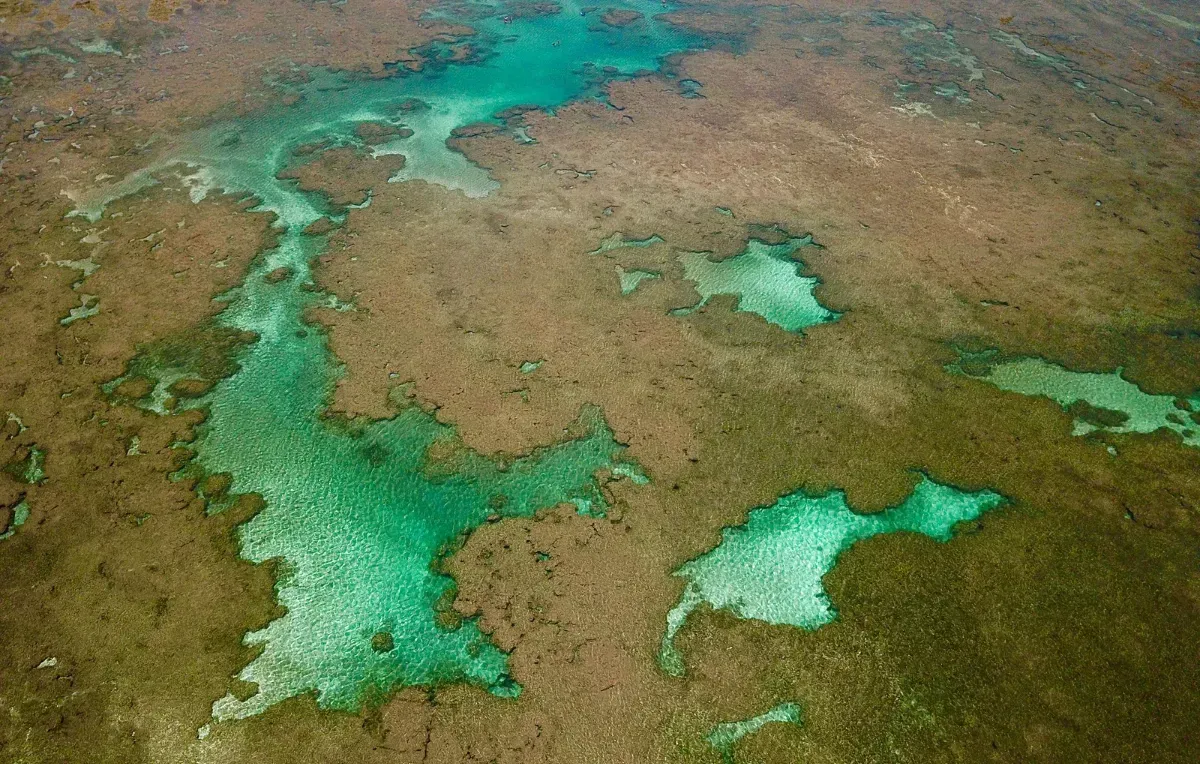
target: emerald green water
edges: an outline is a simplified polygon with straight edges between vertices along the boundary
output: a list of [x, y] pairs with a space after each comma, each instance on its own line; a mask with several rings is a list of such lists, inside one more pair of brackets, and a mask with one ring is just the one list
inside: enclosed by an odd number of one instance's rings
[[[962, 362], [946, 367], [949, 371], [983, 380], [1001, 389], [1029, 396], [1049, 397], [1067, 411], [1081, 401], [1095, 408], [1119, 413], [1123, 421], [1106, 423], [1075, 417], [1073, 435], [1083, 435], [1100, 430], [1117, 433], [1148, 433], [1166, 428], [1178, 434], [1186, 445], [1200, 448], [1200, 425], [1189, 416], [1193, 412], [1200, 412], [1200, 392], [1186, 398], [1145, 393], [1135, 384], [1123, 378], [1121, 368], [1109, 373], [1075, 372], [1037, 358], [1023, 358], [997, 363], [987, 362], [994, 352], [981, 354], [964, 354]], [[969, 373], [971, 361], [984, 365], [980, 373]], [[1177, 406], [1177, 401], [1187, 405], [1186, 409]]]
[[[646, 20], [611, 29], [570, 1], [559, 14], [501, 21], [504, 7], [481, 4], [455, 7], [478, 33], [470, 42], [484, 52], [474, 64], [431, 66], [423, 73], [367, 80], [317, 70], [297, 91], [299, 101], [178, 138], [162, 158], [111, 186], [88, 192], [68, 191], [80, 215], [96, 221], [109, 201], [157, 184], [159, 176], [182, 169], [195, 201], [212, 189], [257, 197], [258, 208], [278, 214], [279, 245], [261, 256], [241, 287], [230, 292], [219, 323], [258, 334], [258, 340], [239, 356], [241, 369], [193, 404], [210, 410], [194, 444], [194, 471], [232, 474], [232, 493], [259, 492], [267, 506], [240, 530], [241, 554], [251, 561], [280, 560], [276, 594], [287, 613], [244, 639], [263, 650], [238, 676], [255, 685], [253, 694], [220, 698], [212, 708], [217, 721], [251, 716], [288, 697], [314, 692], [321, 707], [351, 710], [397, 686], [467, 681], [508, 697], [520, 691], [508, 673], [507, 658], [471, 623], [449, 611], [453, 582], [430, 567], [443, 548], [493, 515], [524, 515], [566, 501], [593, 513], [605, 508], [599, 480], [645, 480], [635, 465], [626, 462], [599, 410], [585, 409], [572, 438], [518, 458], [486, 457], [456, 445], [454, 432], [414, 406], [394, 418], [361, 426], [327, 420], [322, 416], [339, 370], [322, 336], [302, 322], [303, 310], [326, 299], [303, 288], [311, 282], [309, 263], [326, 247], [324, 237], [304, 236], [301, 230], [329, 211], [325, 198], [275, 178], [297, 146], [331, 137], [349, 143], [359, 122], [382, 121], [409, 127], [414, 133], [383, 148], [405, 154], [406, 164], [396, 181], [421, 179], [479, 197], [497, 188], [491, 177], [445, 145], [453, 129], [522, 103], [551, 108], [593, 92], [601, 81], [657, 68], [661, 56], [705, 44], [702, 39], [648, 17], [663, 8], [659, 3], [620, 0], [608, 5], [648, 11]], [[182, 377], [180, 369], [160, 369], [159, 388]], [[273, 283], [264, 274], [288, 267], [297, 277]], [[427, 108], [404, 109], [411, 98]]]
[[798, 704], [789, 702], [780, 704], [757, 716], [744, 720], [722, 723], [715, 726], [706, 737], [707, 742], [721, 754], [723, 762], [730, 764], [734, 763], [733, 747], [743, 738], [756, 732], [769, 723], [785, 723], [800, 726], [802, 722], [801, 708]]
[[680, 600], [669, 613], [659, 656], [660, 665], [669, 675], [682, 676], [685, 671], [683, 657], [673, 643], [691, 613], [703, 604], [729, 611], [741, 618], [789, 625], [812, 631], [832, 621], [837, 616], [821, 580], [834, 567], [840, 554], [859, 541], [881, 534], [904, 532], [920, 533], [942, 542], [952, 539], [954, 527], [1004, 503], [1003, 496], [989, 491], [970, 493], [937, 483], [923, 475], [911, 495], [898, 506], [870, 516], [853, 512], [847, 505], [844, 492], [838, 491], [815, 497], [799, 492], [785, 496], [772, 505], [752, 510], [745, 525], [725, 529], [719, 546], [680, 567], [674, 574], [688, 580]]
[[801, 247], [813, 245], [811, 235], [771, 245], [757, 239], [750, 239], [745, 250], [733, 257], [720, 261], [712, 261], [707, 253], [689, 252], [680, 256], [686, 279], [693, 281], [701, 299], [696, 305], [672, 311], [676, 315], [687, 315], [702, 307], [715, 295], [725, 294], [738, 296], [737, 310], [754, 313], [790, 332], [798, 332], [810, 326], [835, 320], [840, 315], [817, 302], [814, 291], [820, 280], [798, 274], [799, 265], [791, 256]]

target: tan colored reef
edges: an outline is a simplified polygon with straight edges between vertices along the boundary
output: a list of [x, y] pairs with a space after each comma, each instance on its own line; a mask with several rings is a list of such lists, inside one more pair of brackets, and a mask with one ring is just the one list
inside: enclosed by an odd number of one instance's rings
[[[6, 761], [135, 761], [155, 745], [155, 735], [185, 719], [204, 720], [211, 698], [247, 655], [236, 641], [224, 637], [263, 622], [272, 612], [270, 573], [237, 560], [230, 528], [253, 508], [245, 505], [227, 517], [207, 519], [190, 483], [168, 480], [198, 419], [195, 413], [163, 417], [108, 402], [99, 385], [118, 376], [138, 345], [189, 332], [221, 307], [211, 296], [239, 283], [267, 233], [265, 217], [249, 215], [227, 198], [193, 205], [185, 195], [161, 193], [123, 203], [99, 226], [60, 217], [68, 208], [59, 202], [40, 211], [5, 200], [5, 247], [0, 293], [5, 329], [0, 339], [0, 416], [11, 417], [0, 442], [0, 460], [8, 462], [22, 447], [44, 450], [44, 481], [30, 485], [0, 473], [0, 501], [9, 506], [21, 495], [31, 510], [29, 520], [0, 547], [3, 581], [0, 649], [6, 674], [0, 686], [0, 746]], [[81, 291], [97, 296], [99, 313], [64, 327], [59, 322], [80, 300]], [[74, 264], [85, 261], [97, 268], [85, 278]]]
[[[77, 118], [89, 113], [113, 119], [109, 129], [177, 130], [219, 114], [248, 113], [279, 100], [289, 81], [304, 77], [305, 66], [329, 66], [381, 77], [390, 65], [418, 71], [426, 62], [415, 49], [437, 37], [468, 30], [421, 20], [427, 2], [397, 4], [388, 0], [358, 1], [352, 13], [328, 3], [300, 0], [233, 2], [198, 2], [178, 5], [167, 20], [161, 16], [176, 0], [123, 1], [100, 10], [99, 3], [56, 0], [45, 4], [22, 4], [18, 12], [0, 14], [0, 41], [18, 51], [48, 47], [51, 53], [0, 61], [0, 73], [23, 85], [7, 93], [7, 106], [20, 113], [34, 107], [49, 111], [74, 109]], [[24, 126], [5, 124], [11, 134]]]
[[350, 148], [336, 148], [321, 151], [315, 159], [280, 172], [278, 177], [282, 179], [295, 179], [299, 188], [305, 191], [317, 191], [326, 195], [333, 206], [338, 207], [363, 204], [368, 199], [372, 188], [384, 184], [390, 176], [404, 165], [404, 157], [400, 155], [389, 155], [376, 159], [370, 159], [360, 151]]
[[[161, 142], [211, 118], [284, 102], [305, 65], [328, 65], [373, 76], [425, 65], [414, 48], [455, 30], [419, 18], [425, 4], [252, 2], [177, 5], [157, 0], [100, 15], [91, 4], [8, 4], [0, 30], [17, 48], [51, 44], [74, 59], [6, 56], [0, 196], [0, 465], [26, 465], [34, 448], [46, 453], [42, 483], [0, 470], [0, 532], [24, 499], [31, 516], [0, 548], [0, 761], [23, 762], [720, 762], [703, 737], [715, 723], [751, 717], [783, 701], [803, 705], [804, 726], [772, 725], [738, 743], [737, 762], [1195, 761], [1198, 746], [1200, 454], [1169, 435], [1072, 437], [1070, 415], [1048, 400], [1023, 397], [942, 370], [958, 346], [993, 347], [1098, 372], [1120, 367], [1145, 390], [1182, 395], [1200, 388], [1200, 260], [1196, 176], [1200, 67], [1193, 10], [1159, 0], [1080, 7], [1044, 2], [778, 5], [731, 2], [672, 11], [671, 21], [746, 44], [674, 58], [665, 74], [610, 85], [606, 100], [511, 114], [505, 127], [460, 131], [452, 144], [502, 185], [481, 200], [422, 182], [386, 183], [403, 159], [321, 146], [290, 170], [297, 183], [351, 209], [340, 229], [324, 217], [308, 232], [331, 237], [313, 280], [355, 309], [312, 311], [344, 369], [330, 406], [344, 415], [391, 416], [398, 388], [456, 427], [469, 447], [515, 453], [558, 439], [584, 404], [596, 404], [652, 482], [611, 484], [607, 518], [582, 517], [567, 506], [482, 526], [445, 564], [459, 585], [453, 613], [479, 623], [510, 656], [524, 694], [510, 702], [466, 686], [404, 689], [355, 715], [322, 711], [306, 696], [196, 738], [218, 699], [253, 655], [241, 636], [272, 618], [274, 570], [238, 560], [235, 527], [258, 509], [252, 498], [209, 518], [191, 480], [173, 481], [201, 414], [155, 415], [121, 402], [147, 390], [101, 391], [148, 342], [204, 343], [226, 365], [237, 357], [208, 324], [272, 232], [249, 201], [214, 195], [193, 205], [179, 177], [114, 205], [97, 224], [72, 216], [64, 189], [90, 188], [141, 166]], [[698, 610], [678, 639], [689, 673], [671, 679], [655, 663], [666, 614], [683, 588], [670, 572], [718, 542], [721, 529], [790, 491], [842, 488], [863, 512], [896, 503], [915, 482], [914, 468], [964, 488], [992, 488], [1013, 500], [943, 545], [909, 534], [870, 539], [851, 549], [824, 580], [839, 620], [813, 633]], [[819, 242], [796, 253], [839, 319], [793, 336], [719, 297], [688, 317], [667, 313], [698, 301], [677, 259], [686, 250], [728, 257], [775, 227]], [[71, 49], [94, 32], [140, 60]], [[662, 273], [622, 296], [616, 268]], [[610, 235], [664, 242], [591, 254]], [[200, 491], [211, 498], [228, 490], [228, 476], [210, 476]], [[379, 124], [358, 131], [368, 144], [393, 135]], [[680, 96], [682, 78], [700, 82], [697, 99]], [[201, 394], [218, 373], [173, 394]], [[63, 326], [72, 308], [100, 310]], [[553, 11], [526, 3], [513, 14]]]

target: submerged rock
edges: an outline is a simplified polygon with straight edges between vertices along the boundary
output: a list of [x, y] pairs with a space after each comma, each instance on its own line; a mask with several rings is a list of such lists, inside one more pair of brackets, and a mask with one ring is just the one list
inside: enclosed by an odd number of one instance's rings
[[188, 378], [186, 379], [181, 379], [171, 384], [168, 389], [171, 394], [178, 398], [193, 398], [202, 396], [210, 390], [212, 386], [211, 380]]
[[639, 12], [625, 9], [608, 9], [600, 17], [602, 22], [611, 27], [625, 27], [643, 18], [643, 14]]
[[339, 227], [331, 218], [325, 216], [318, 219], [304, 228], [303, 233], [309, 236], [320, 236], [331, 232]]
[[[282, 282], [290, 278], [293, 272], [292, 268], [286, 266], [282, 266], [271, 271], [264, 276], [264, 280], [273, 284]], [[309, 233], [308, 227], [304, 233]], [[328, 218], [321, 218], [321, 220], [328, 220]]]
[[356, 125], [355, 134], [368, 145], [372, 145], [384, 143], [394, 139], [411, 137], [415, 132], [408, 127], [393, 125], [382, 122], [363, 122]]

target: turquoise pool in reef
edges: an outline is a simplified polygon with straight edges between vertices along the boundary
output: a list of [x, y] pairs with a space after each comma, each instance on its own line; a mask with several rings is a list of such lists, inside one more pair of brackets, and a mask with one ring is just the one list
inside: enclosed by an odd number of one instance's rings
[[634, 269], [627, 270], [618, 265], [616, 269], [619, 281], [621, 294], [626, 295], [632, 294], [640, 285], [644, 281], [657, 280], [661, 278], [661, 274], [657, 272], [644, 270]]
[[798, 703], [786, 702], [778, 705], [761, 714], [751, 718], [737, 721], [720, 723], [712, 728], [706, 738], [707, 742], [720, 753], [725, 764], [732, 764], [734, 760], [733, 748], [743, 738], [758, 731], [768, 724], [778, 723], [802, 726], [802, 712]]
[[733, 257], [718, 261], [711, 260], [708, 253], [694, 252], [684, 253], [680, 257], [686, 279], [694, 282], [701, 299], [693, 306], [672, 311], [674, 315], [686, 315], [702, 307], [715, 295], [733, 295], [738, 298], [737, 311], [754, 313], [790, 332], [799, 332], [810, 326], [835, 320], [840, 314], [820, 305], [814, 293], [819, 279], [800, 275], [801, 265], [791, 257], [800, 247], [813, 246], [812, 236], [792, 238], [774, 245], [752, 237], [742, 252]]
[[1041, 396], [1051, 399], [1074, 416], [1073, 435], [1085, 435], [1097, 431], [1143, 434], [1165, 429], [1175, 432], [1187, 446], [1200, 447], [1200, 391], [1184, 397], [1148, 393], [1124, 378], [1122, 369], [1104, 373], [1073, 371], [1038, 358], [1019, 358], [993, 362], [996, 350], [973, 354], [962, 354], [960, 361], [947, 367], [948, 371], [982, 380], [1003, 390], [1029, 396]]
[[[561, 13], [503, 21], [504, 7], [475, 3], [437, 12], [444, 18], [456, 13], [478, 33], [469, 39], [479, 54], [467, 63], [428, 66], [424, 72], [371, 80], [315, 70], [296, 91], [297, 102], [218, 124], [178, 139], [151, 165], [106, 188], [71, 194], [78, 215], [97, 221], [109, 201], [156, 184], [163, 173], [182, 173], [198, 201], [212, 188], [258, 198], [259, 208], [278, 214], [279, 246], [264, 253], [242, 286], [232, 291], [218, 323], [257, 333], [259, 339], [240, 355], [241, 370], [193, 404], [211, 410], [196, 439], [193, 470], [233, 475], [233, 493], [260, 492], [267, 506], [240, 530], [241, 554], [254, 562], [280, 558], [276, 595], [288, 613], [244, 638], [263, 650], [238, 676], [257, 685], [253, 695], [218, 699], [212, 709], [216, 720], [250, 717], [289, 697], [314, 691], [321, 707], [350, 709], [397, 686], [468, 681], [509, 697], [520, 691], [507, 671], [507, 657], [472, 624], [445, 613], [454, 582], [431, 567], [444, 546], [493, 515], [526, 515], [561, 502], [602, 511], [601, 479], [643, 479], [627, 462], [599, 410], [584, 410], [571, 438], [517, 458], [488, 458], [454, 445], [455, 433], [415, 406], [389, 420], [358, 426], [321, 416], [339, 371], [322, 336], [302, 322], [304, 309], [328, 298], [308, 292], [309, 263], [326, 246], [324, 237], [303, 235], [303, 228], [331, 211], [322, 196], [306, 194], [276, 177], [299, 145], [331, 138], [351, 143], [355, 125], [368, 120], [403, 124], [414, 132], [380, 149], [407, 156], [398, 180], [422, 179], [480, 197], [498, 186], [485, 172], [445, 145], [453, 130], [519, 104], [551, 108], [592, 93], [602, 81], [655, 69], [665, 55], [706, 44], [694, 34], [654, 19], [663, 4], [621, 0], [607, 5], [644, 11], [644, 20], [612, 29], [574, 2], [563, 2]], [[160, 369], [160, 388], [180, 378], [178, 370]], [[262, 276], [284, 266], [292, 277], [273, 283]]]
[[911, 494], [900, 505], [875, 514], [859, 514], [850, 509], [841, 490], [814, 497], [802, 492], [791, 493], [771, 505], [752, 510], [745, 524], [724, 530], [721, 542], [712, 550], [682, 565], [675, 574], [687, 580], [682, 596], [668, 616], [659, 656], [661, 668], [673, 677], [685, 674], [684, 659], [673, 641], [693, 611], [705, 604], [715, 609], [725, 609], [742, 618], [815, 630], [835, 619], [835, 612], [821, 581], [844, 551], [859, 541], [881, 534], [904, 532], [919, 533], [943, 542], [951, 540], [956, 524], [975, 519], [1006, 501], [993, 491], [965, 492], [952, 486], [940, 484], [923, 475]]
[[12, 517], [8, 524], [7, 528], [0, 532], [0, 541], [7, 539], [13, 536], [22, 525], [28, 520], [30, 513], [30, 509], [28, 503], [23, 499], [12, 509]]
[[[805, 247], [819, 248], [811, 235], [787, 238], [775, 245], [751, 236], [742, 252], [721, 260], [712, 260], [710, 252], [679, 252], [677, 258], [683, 269], [683, 278], [692, 282], [700, 298], [694, 305], [670, 310], [672, 316], [687, 316], [702, 308], [716, 295], [730, 295], [737, 298], [736, 311], [753, 313], [789, 332], [800, 333], [808, 327], [837, 320], [841, 314], [826, 307], [818, 301], [815, 291], [821, 280], [801, 273], [802, 263], [794, 258], [795, 253]], [[627, 248], [644, 248], [667, 242], [657, 234], [643, 239], [629, 238], [619, 231], [602, 240], [597, 248], [588, 253], [609, 256], [615, 251]], [[629, 269], [616, 265], [621, 295], [633, 294], [644, 281], [660, 279], [664, 275], [657, 271]]]

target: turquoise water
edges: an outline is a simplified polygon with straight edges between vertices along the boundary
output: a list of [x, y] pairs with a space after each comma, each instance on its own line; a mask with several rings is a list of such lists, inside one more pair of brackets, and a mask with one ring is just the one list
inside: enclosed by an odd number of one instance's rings
[[989, 491], [967, 493], [923, 476], [911, 495], [898, 506], [870, 516], [853, 512], [847, 505], [844, 492], [838, 491], [815, 497], [799, 492], [785, 496], [772, 505], [752, 510], [745, 525], [725, 529], [719, 546], [680, 567], [674, 574], [688, 580], [680, 600], [669, 613], [659, 656], [661, 668], [671, 675], [682, 676], [685, 669], [682, 656], [674, 645], [674, 639], [694, 610], [704, 604], [731, 612], [738, 617], [816, 630], [837, 616], [821, 581], [836, 563], [840, 554], [857, 542], [881, 534], [901, 532], [921, 533], [943, 543], [952, 537], [954, 527], [1004, 503], [1003, 496]]
[[813, 243], [810, 235], [771, 245], [757, 239], [750, 239], [745, 250], [734, 257], [719, 261], [712, 261], [707, 253], [689, 252], [680, 257], [687, 279], [694, 282], [701, 299], [696, 305], [672, 311], [676, 315], [686, 315], [702, 307], [715, 295], [725, 294], [738, 296], [737, 310], [754, 313], [790, 332], [798, 332], [810, 326], [835, 320], [840, 315], [817, 302], [814, 291], [819, 282], [818, 278], [799, 275], [800, 264], [791, 258], [797, 250]]
[[[695, 305], [669, 311], [673, 316], [686, 316], [703, 307], [714, 295], [732, 295], [738, 298], [737, 311], [754, 313], [789, 332], [800, 332], [807, 327], [836, 320], [841, 314], [819, 304], [814, 292], [820, 282], [818, 278], [803, 276], [799, 271], [802, 264], [792, 257], [800, 248], [816, 246], [811, 235], [793, 237], [774, 245], [751, 237], [742, 253], [720, 261], [711, 260], [708, 252], [684, 252], [677, 256], [684, 269], [684, 278], [693, 282], [700, 299]], [[601, 241], [598, 247], [588, 254], [604, 254], [624, 248], [644, 248], [666, 241], [656, 234], [642, 239], [628, 237], [620, 232], [615, 232]], [[627, 270], [620, 265], [616, 267], [622, 296], [633, 293], [643, 281], [662, 277], [657, 271]], [[729, 210], [718, 206], [717, 210], [732, 215]]]
[[789, 702], [780, 704], [757, 716], [744, 720], [722, 723], [715, 726], [706, 737], [707, 742], [721, 754], [723, 762], [730, 764], [734, 761], [733, 748], [740, 739], [756, 732], [769, 723], [785, 723], [800, 726], [802, 722], [801, 708], [798, 704]]
[[[276, 595], [288, 613], [244, 639], [263, 650], [238, 676], [254, 685], [253, 694], [220, 698], [212, 708], [217, 721], [251, 716], [288, 697], [315, 691], [320, 707], [351, 710], [397, 686], [469, 681], [504, 697], [520, 690], [508, 674], [507, 659], [473, 624], [452, 614], [453, 581], [435, 570], [440, 553], [491, 515], [527, 515], [565, 501], [593, 513], [604, 511], [600, 480], [646, 479], [627, 461], [598, 409], [585, 409], [572, 438], [517, 458], [481, 456], [460, 446], [453, 431], [414, 406], [391, 419], [364, 425], [327, 419], [322, 415], [339, 371], [322, 336], [302, 322], [303, 310], [327, 299], [303, 289], [311, 280], [309, 264], [325, 247], [325, 238], [300, 233], [329, 210], [325, 198], [275, 178], [299, 145], [327, 139], [353, 144], [356, 124], [369, 121], [407, 126], [414, 134], [375, 149], [404, 153], [407, 163], [394, 181], [423, 179], [479, 197], [497, 188], [494, 180], [445, 144], [453, 129], [521, 104], [551, 108], [596, 91], [599, 82], [656, 68], [664, 55], [704, 45], [702, 39], [649, 18], [616, 30], [567, 1], [559, 14], [501, 21], [504, 8], [479, 4], [467, 7], [482, 56], [472, 65], [429, 66], [423, 73], [371, 80], [314, 70], [295, 104], [212, 126], [177, 140], [169, 155], [113, 185], [90, 192], [68, 191], [80, 216], [98, 220], [109, 201], [157, 184], [159, 175], [181, 171], [196, 201], [213, 189], [253, 196], [278, 215], [279, 245], [261, 256], [243, 286], [230, 292], [219, 323], [259, 335], [239, 359], [242, 369], [192, 404], [210, 410], [195, 443], [194, 473], [231, 473], [233, 493], [258, 492], [266, 507], [240, 530], [241, 554], [254, 562], [279, 559]], [[155, 399], [185, 371], [160, 368]], [[658, 12], [660, 3], [624, 1], [608, 5]], [[273, 283], [263, 276], [278, 268], [290, 268], [297, 277]], [[423, 107], [406, 108], [415, 98]]]
[[643, 281], [661, 279], [661, 274], [657, 272], [633, 269], [634, 270], [627, 270], [618, 265], [616, 269], [619, 281], [621, 294], [626, 295], [633, 293]]
[[[1189, 416], [1193, 412], [1200, 412], [1200, 392], [1184, 400], [1170, 395], [1155, 395], [1144, 392], [1135, 384], [1123, 378], [1121, 368], [1109, 373], [1075, 372], [1037, 358], [1024, 358], [988, 364], [987, 359], [995, 353], [986, 353], [976, 358], [984, 363], [986, 370], [980, 374], [968, 374], [960, 363], [947, 367], [949, 371], [983, 380], [1001, 389], [1029, 396], [1043, 396], [1051, 399], [1067, 410], [1080, 402], [1123, 415], [1124, 421], [1110, 424], [1075, 417], [1073, 435], [1083, 435], [1100, 430], [1117, 433], [1148, 433], [1167, 428], [1178, 434], [1186, 445], [1200, 448], [1200, 425]], [[1177, 401], [1184, 403], [1188, 409], [1177, 407]], [[964, 355], [964, 362], [972, 359]]]
[[[562, 2], [559, 14], [501, 21], [503, 6], [471, 4], [468, 22], [478, 33], [469, 42], [482, 50], [480, 63], [472, 65], [430, 65], [425, 72], [382, 79], [363, 79], [317, 70], [310, 71], [310, 81], [294, 89], [301, 101], [193, 133], [169, 156], [107, 188], [90, 193], [73, 192], [77, 214], [96, 220], [109, 200], [156, 183], [153, 175], [180, 163], [196, 168], [192, 182], [198, 198], [210, 187], [256, 195], [290, 227], [315, 217], [312, 198], [297, 193], [292, 185], [274, 178], [296, 146], [332, 137], [354, 143], [354, 128], [363, 121], [402, 124], [414, 133], [375, 150], [403, 153], [407, 161], [395, 180], [422, 179], [481, 197], [499, 186], [486, 172], [446, 145], [454, 128], [481, 121], [493, 121], [493, 114], [520, 104], [552, 109], [577, 98], [597, 92], [601, 82], [657, 69], [663, 55], [705, 46], [703, 38], [649, 17], [626, 27], [612, 28], [600, 22], [596, 14], [581, 15], [578, 2]], [[671, 8], [642, 0], [620, 0], [606, 5], [659, 12]], [[414, 99], [428, 108], [403, 108]], [[437, 15], [454, 20], [449, 10]]]
[[21, 500], [13, 509], [12, 518], [7, 528], [0, 535], [0, 540], [4, 540], [13, 536], [22, 525], [28, 520], [30, 513], [30, 509], [27, 501]]

